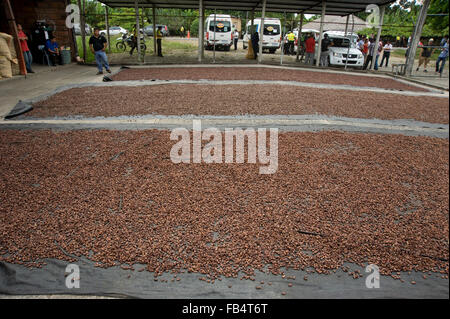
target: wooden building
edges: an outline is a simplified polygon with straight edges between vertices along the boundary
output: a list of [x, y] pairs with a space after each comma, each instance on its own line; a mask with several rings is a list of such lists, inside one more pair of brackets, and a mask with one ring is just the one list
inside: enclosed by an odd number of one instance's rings
[[[15, 46], [15, 50], [18, 51], [19, 47], [19, 43], [17, 37], [17, 24], [21, 24], [25, 33], [32, 38], [35, 31], [37, 22], [47, 25], [52, 35], [56, 37], [60, 46], [66, 46], [71, 48], [72, 58], [75, 58], [75, 49], [76, 45], [73, 30], [66, 27], [66, 6], [71, 2], [68, 0], [0, 0], [0, 32], [8, 33], [14, 37]], [[17, 52], [17, 56], [19, 63], [24, 65], [22, 54]], [[28, 43], [33, 53], [29, 39]], [[25, 72], [21, 69], [21, 73], [25, 74]]]

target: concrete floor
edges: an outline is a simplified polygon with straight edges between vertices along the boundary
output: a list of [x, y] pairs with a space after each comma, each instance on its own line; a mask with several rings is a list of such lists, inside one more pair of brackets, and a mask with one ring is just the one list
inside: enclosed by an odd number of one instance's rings
[[[10, 79], [4, 79], [0, 80], [0, 119], [9, 113], [12, 108], [16, 105], [19, 100], [26, 100], [46, 93], [64, 85], [88, 82], [96, 83], [102, 81], [103, 77], [100, 75], [96, 75], [97, 69], [93, 66], [83, 66], [75, 64], [51, 67], [40, 65], [33, 65], [33, 68], [36, 73], [25, 76], [15, 76]], [[118, 70], [118, 67], [112, 67], [112, 71]]]

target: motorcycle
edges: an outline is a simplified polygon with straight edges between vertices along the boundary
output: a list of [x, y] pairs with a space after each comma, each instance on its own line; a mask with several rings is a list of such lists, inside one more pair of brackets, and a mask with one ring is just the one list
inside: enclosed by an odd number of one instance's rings
[[[133, 47], [134, 40], [134, 36], [132, 35], [128, 35], [128, 33], [124, 33], [121, 38], [118, 38], [116, 43], [116, 47], [118, 51], [126, 52], [127, 46], [131, 48]], [[147, 48], [145, 42], [144, 36], [141, 33], [140, 40], [141, 52], [145, 52]]]

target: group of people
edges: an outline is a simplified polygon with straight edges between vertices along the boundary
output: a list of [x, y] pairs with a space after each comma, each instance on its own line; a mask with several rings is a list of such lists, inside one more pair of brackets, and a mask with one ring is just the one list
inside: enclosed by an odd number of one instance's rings
[[[434, 39], [429, 39], [427, 45], [424, 45], [422, 41], [419, 42], [418, 48], [420, 48], [419, 64], [416, 70], [417, 73], [423, 65], [424, 71], [426, 73], [428, 72], [427, 67], [430, 61], [431, 57], [433, 53], [436, 48], [434, 44]], [[449, 40], [448, 35], [441, 40], [439, 47], [440, 52], [436, 62], [435, 68], [435, 72], [442, 75], [445, 65], [447, 59], [449, 55]]]
[[[49, 65], [55, 66], [58, 64], [62, 64], [61, 53], [59, 44], [54, 36], [50, 36], [47, 40], [43, 49], [47, 55], [49, 59]], [[21, 24], [17, 24], [18, 36], [21, 48], [25, 62], [27, 73], [34, 73], [32, 68], [33, 56], [28, 46], [28, 37], [24, 32]]]

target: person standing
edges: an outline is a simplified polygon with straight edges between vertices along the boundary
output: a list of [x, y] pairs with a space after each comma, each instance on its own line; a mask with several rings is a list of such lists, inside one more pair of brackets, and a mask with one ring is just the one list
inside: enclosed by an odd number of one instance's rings
[[328, 59], [329, 53], [328, 48], [333, 45], [332, 40], [331, 42], [327, 33], [326, 35], [325, 33], [324, 38], [322, 41], [321, 53], [320, 58], [320, 66], [325, 67], [329, 66], [328, 65]]
[[370, 67], [372, 67], [372, 63], [373, 57], [375, 53], [375, 40], [371, 38], [372, 39], [369, 39], [368, 53], [366, 59], [363, 69], [366, 71], [370, 62]]
[[387, 41], [387, 42], [383, 48], [384, 52], [383, 51], [383, 56], [381, 61], [381, 65], [379, 66], [383, 67], [383, 64], [386, 59], [386, 65], [384, 66], [388, 67], [388, 65], [390, 57], [391, 52], [393, 48], [393, 47], [390, 41]]
[[254, 53], [254, 59], [256, 60], [258, 58], [259, 48], [259, 36], [258, 32], [254, 32], [251, 38], [252, 46]]
[[424, 65], [424, 71], [425, 73], [429, 71], [427, 71], [427, 66], [430, 60], [433, 50], [431, 47], [433, 45], [434, 39], [430, 39], [428, 43], [428, 46], [422, 46], [422, 49], [421, 54], [419, 60], [419, 64], [416, 70], [416, 71], [420, 71], [419, 70], [422, 65]]
[[106, 54], [107, 41], [105, 37], [99, 34], [99, 29], [97, 26], [94, 30], [94, 34], [90, 37], [89, 44], [91, 51], [94, 53], [98, 71], [97, 75], [103, 74], [103, 65], [107, 72], [111, 73]]
[[183, 24], [180, 29], [181, 37], [184, 38], [185, 36], [185, 30]]
[[163, 36], [162, 31], [162, 26], [158, 26], [156, 35], [157, 41], [157, 51], [158, 57], [163, 57], [162, 52], [162, 40]]
[[374, 70], [378, 70], [379, 66], [378, 64], [379, 58], [383, 50], [383, 42], [381, 41], [379, 41], [377, 52], [375, 60], [375, 63]]
[[236, 51], [238, 47], [239, 37], [239, 32], [236, 30], [238, 29], [236, 29], [233, 34], [233, 38], [234, 46], [235, 51]]
[[136, 23], [133, 28], [131, 34], [132, 32], [131, 38], [132, 36], [132, 46], [130, 52], [130, 56], [132, 55], [135, 49], [137, 49], [137, 30]]
[[442, 46], [442, 41], [441, 44], [441, 52], [436, 62], [436, 72], [440, 74], [440, 76], [442, 76], [446, 62], [447, 59], [449, 55], [449, 40], [447, 36], [446, 41]]
[[287, 33], [288, 47], [287, 54], [290, 55], [294, 54], [295, 48], [295, 34], [291, 31], [289, 31], [288, 35]]
[[316, 43], [314, 35], [311, 33], [306, 41], [306, 50], [305, 64], [308, 65], [313, 65], [314, 63], [315, 47]]
[[17, 24], [18, 33], [18, 37], [20, 42], [21, 50], [22, 50], [25, 61], [26, 67], [28, 73], [34, 73], [31, 66], [33, 61], [32, 55], [29, 49], [27, 42], [28, 38], [24, 32], [23, 31], [21, 24]]

